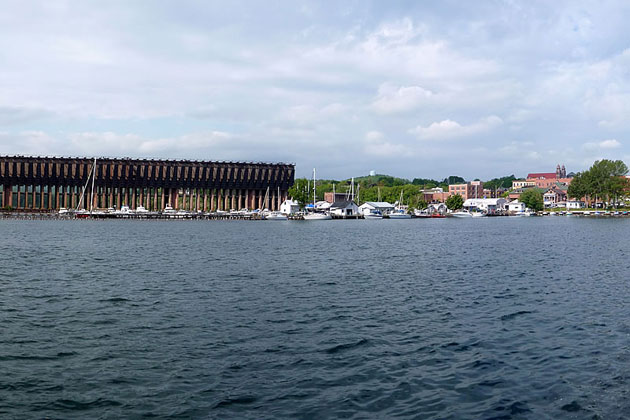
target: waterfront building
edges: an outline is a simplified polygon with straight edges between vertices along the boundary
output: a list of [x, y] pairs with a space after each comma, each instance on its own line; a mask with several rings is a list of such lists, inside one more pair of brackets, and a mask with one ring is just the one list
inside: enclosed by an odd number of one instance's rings
[[501, 211], [505, 210], [505, 206], [507, 202], [507, 200], [503, 198], [482, 198], [476, 199], [468, 199], [464, 201], [463, 207], [470, 211], [481, 211], [486, 212], [489, 214], [494, 214]]
[[556, 183], [549, 187], [543, 194], [543, 201], [545, 207], [556, 207], [561, 206], [566, 203], [567, 199], [567, 186], [560, 183]]
[[453, 184], [449, 185], [449, 195], [460, 195], [465, 200], [472, 198], [483, 198], [483, 183], [480, 181], [473, 181], [463, 184]]
[[526, 209], [526, 204], [517, 200], [514, 200], [514, 201], [507, 203], [507, 210], [512, 213], [512, 212], [517, 213], [524, 212]]
[[99, 158], [86, 158], [28, 157], [23, 156], [0, 156], [0, 203], [3, 208], [11, 208], [20, 211], [47, 211], [62, 208], [121, 208], [124, 204], [135, 210], [141, 205], [150, 211], [163, 210], [168, 204], [175, 209], [193, 211], [210, 211], [246, 208], [251, 209], [262, 208], [266, 199], [271, 210], [277, 210], [286, 198], [289, 187], [293, 185], [295, 168], [294, 164], [241, 162]]
[[566, 207], [568, 209], [581, 209], [586, 207], [586, 203], [584, 201], [578, 200], [569, 200], [568, 202], [567, 200]]
[[363, 214], [370, 213], [371, 210], [378, 210], [383, 214], [387, 214], [394, 210], [395, 206], [387, 202], [366, 202], [358, 207], [360, 213]]
[[300, 211], [300, 207], [298, 202], [293, 200], [294, 199], [288, 199], [283, 202], [280, 207], [280, 212], [284, 214], [289, 215], [296, 213]]
[[351, 200], [346, 201], [337, 201], [333, 203], [330, 207], [330, 211], [332, 216], [345, 217], [356, 217], [359, 213], [359, 208], [355, 202]]
[[445, 215], [448, 211], [448, 210], [447, 206], [443, 203], [433, 203], [428, 205], [427, 212], [430, 214], [436, 213], [441, 215]]

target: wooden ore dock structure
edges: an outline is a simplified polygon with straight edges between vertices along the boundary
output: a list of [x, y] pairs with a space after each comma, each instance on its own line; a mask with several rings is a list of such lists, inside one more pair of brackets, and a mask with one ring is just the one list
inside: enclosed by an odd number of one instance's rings
[[[168, 205], [177, 210], [212, 212], [246, 208], [251, 209], [262, 208], [267, 205], [264, 200], [268, 190], [268, 205], [271, 210], [278, 210], [281, 204], [287, 197], [288, 189], [294, 184], [295, 164], [182, 160], [163, 160], [120, 158], [97, 158], [95, 163], [95, 158], [0, 156], [0, 205], [5, 210], [29, 212], [48, 212], [62, 208], [75, 209], [81, 202], [80, 209], [106, 209], [112, 207], [119, 209], [125, 204], [135, 211], [140, 205], [151, 211], [162, 211]], [[95, 167], [93, 182], [87, 182]]]

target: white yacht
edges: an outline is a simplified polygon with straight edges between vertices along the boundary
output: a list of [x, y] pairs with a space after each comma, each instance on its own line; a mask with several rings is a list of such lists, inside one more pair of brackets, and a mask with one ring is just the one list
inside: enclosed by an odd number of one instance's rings
[[310, 221], [325, 220], [331, 220], [332, 216], [327, 212], [315, 212], [316, 194], [316, 175], [315, 168], [313, 170], [313, 212], [304, 215], [304, 220]]
[[403, 205], [403, 192], [401, 189], [400, 199], [399, 199], [397, 207], [388, 214], [389, 219], [409, 219], [411, 218], [411, 214], [409, 214], [404, 210]]
[[402, 209], [396, 209], [391, 211], [387, 216], [391, 219], [410, 219], [411, 215], [407, 213]]
[[370, 210], [364, 213], [363, 214], [364, 219], [368, 219], [373, 220], [378, 219], [382, 219], [383, 217], [382, 212], [377, 209], [370, 209]]
[[136, 208], [136, 213], [143, 214], [149, 213], [149, 211], [143, 206], [141, 205]]
[[471, 213], [469, 211], [465, 210], [460, 210], [449, 214], [449, 216], [457, 218], [469, 218], [473, 217]]
[[332, 218], [330, 214], [328, 213], [313, 212], [305, 215], [304, 216], [304, 220], [314, 221], [319, 220], [331, 220]]
[[288, 220], [288, 217], [284, 214], [278, 211], [273, 211], [265, 215], [265, 220], [269, 220], [284, 221]]
[[430, 218], [431, 216], [427, 209], [415, 209], [414, 212], [414, 216], [418, 218]]

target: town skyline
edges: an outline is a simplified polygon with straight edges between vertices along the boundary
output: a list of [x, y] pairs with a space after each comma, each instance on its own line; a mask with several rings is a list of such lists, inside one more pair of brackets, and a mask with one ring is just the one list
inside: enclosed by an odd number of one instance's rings
[[0, 13], [0, 89], [0, 150], [7, 155], [86, 156], [280, 162], [296, 163], [296, 177], [309, 177], [314, 166], [324, 178], [341, 179], [373, 171], [411, 179], [415, 176], [438, 178], [453, 174], [469, 179], [483, 179], [551, 170], [561, 161], [573, 172], [585, 171], [596, 159], [629, 160], [630, 76], [625, 72], [630, 58], [630, 37], [625, 29], [630, 7], [623, 2], [476, 2], [472, 4], [450, 1], [435, 3], [351, 1], [335, 7], [313, 1], [258, 3], [242, 1], [225, 2], [89, 2], [71, 1], [40, 4], [8, 0]]

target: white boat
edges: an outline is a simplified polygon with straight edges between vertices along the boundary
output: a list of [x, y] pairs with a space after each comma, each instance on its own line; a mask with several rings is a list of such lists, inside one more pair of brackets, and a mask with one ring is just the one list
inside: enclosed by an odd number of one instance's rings
[[316, 194], [316, 172], [314, 167], [313, 172], [313, 212], [304, 215], [304, 220], [311, 221], [327, 220], [331, 220], [332, 216], [327, 212], [315, 212]]
[[519, 211], [514, 214], [514, 216], [519, 217], [528, 217], [532, 215], [532, 213], [528, 211]]
[[473, 217], [471, 213], [469, 211], [465, 210], [460, 210], [449, 214], [449, 216], [457, 218], [469, 218]]
[[275, 220], [279, 221], [284, 220], [288, 220], [288, 217], [280, 212], [278, 211], [273, 211], [266, 215], [265, 216], [265, 220]]
[[63, 207], [61, 207], [58, 212], [58, 214], [68, 214], [69, 212], [69, 210], [67, 208]]
[[141, 205], [136, 208], [136, 213], [143, 214], [149, 213], [149, 211], [143, 206]]
[[163, 213], [167, 213], [171, 214], [176, 212], [175, 211], [172, 206], [171, 207], [168, 203], [164, 208]]
[[371, 209], [367, 212], [363, 213], [364, 220], [365, 219], [373, 220], [378, 219], [382, 219], [383, 217], [382, 213], [377, 209]]
[[304, 220], [314, 221], [323, 220], [331, 220], [332, 218], [330, 214], [329, 213], [319, 212], [314, 212], [304, 215]]
[[476, 218], [481, 217], [486, 217], [487, 215], [487, 213], [481, 212], [471, 212], [471, 216]]
[[401, 190], [400, 198], [398, 204], [398, 206], [388, 214], [389, 218], [392, 219], [410, 219], [412, 214], [408, 214], [402, 207], [403, 197], [403, 191]]
[[415, 209], [414, 212], [414, 216], [418, 218], [430, 218], [431, 216], [427, 209], [421, 209], [423, 210], [417, 209]]
[[410, 219], [411, 215], [407, 213], [402, 209], [396, 209], [392, 211], [388, 214], [388, 215], [390, 219]]

